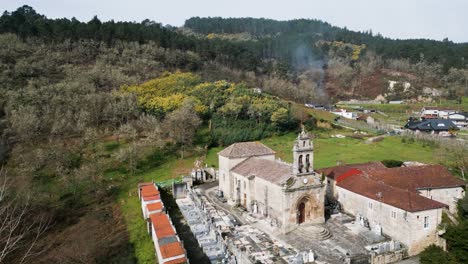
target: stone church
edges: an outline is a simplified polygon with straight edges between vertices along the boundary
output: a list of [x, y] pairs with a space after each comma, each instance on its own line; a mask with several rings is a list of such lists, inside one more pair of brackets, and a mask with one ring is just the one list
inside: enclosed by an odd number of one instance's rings
[[243, 207], [257, 217], [263, 217], [270, 220], [272, 224], [284, 233], [294, 230], [299, 225], [316, 224], [325, 223], [324, 210], [324, 202], [326, 189], [325, 182], [321, 174], [314, 172], [313, 161], [314, 150], [310, 135], [303, 130], [298, 136], [293, 147], [293, 165], [277, 159], [274, 151], [266, 146], [258, 142], [249, 142], [235, 143], [218, 153], [219, 157], [219, 191], [227, 200], [230, 205], [237, 205]]

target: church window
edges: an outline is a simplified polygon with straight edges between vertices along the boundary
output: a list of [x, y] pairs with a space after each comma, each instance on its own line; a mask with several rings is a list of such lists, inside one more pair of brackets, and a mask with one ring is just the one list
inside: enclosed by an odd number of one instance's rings
[[368, 204], [368, 208], [371, 209], [372, 209], [372, 202], [369, 201]]
[[429, 216], [425, 216], [424, 219], [424, 227], [426, 230], [429, 226]]
[[304, 157], [301, 155], [299, 156], [298, 165], [298, 169], [299, 173], [302, 173], [303, 165], [304, 167], [302, 159]]
[[307, 154], [306, 157], [306, 171], [309, 172], [310, 168], [310, 161], [309, 156], [311, 155]]
[[306, 141], [303, 141], [303, 147], [305, 147]]
[[391, 214], [392, 218], [396, 218], [396, 212], [394, 211], [393, 210]]

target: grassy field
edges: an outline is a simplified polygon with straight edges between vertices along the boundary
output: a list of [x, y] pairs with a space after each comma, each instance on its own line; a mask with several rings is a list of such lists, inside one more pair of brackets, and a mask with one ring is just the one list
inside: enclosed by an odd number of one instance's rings
[[[356, 139], [348, 137], [344, 138], [332, 138], [325, 134], [319, 136], [313, 140], [315, 149], [314, 162], [315, 168], [322, 168], [336, 165], [338, 161], [346, 163], [355, 163], [371, 161], [378, 161], [386, 159], [395, 159], [405, 161], [418, 161], [428, 163], [434, 163], [434, 158], [433, 156], [434, 148], [428, 147], [418, 143], [403, 143], [399, 137], [386, 137], [381, 142], [369, 143], [362, 139]], [[292, 162], [292, 147], [297, 134], [290, 133], [285, 135], [270, 138], [260, 141], [277, 152], [277, 157], [288, 162]], [[208, 164], [217, 164], [217, 154], [222, 148], [214, 148], [209, 150], [207, 157]]]

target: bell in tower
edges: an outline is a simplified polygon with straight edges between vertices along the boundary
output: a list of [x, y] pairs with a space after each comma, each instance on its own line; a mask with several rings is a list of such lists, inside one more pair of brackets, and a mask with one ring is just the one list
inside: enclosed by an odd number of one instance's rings
[[299, 176], [313, 174], [313, 147], [311, 137], [305, 130], [303, 125], [301, 133], [300, 132], [295, 142], [293, 149], [293, 173]]

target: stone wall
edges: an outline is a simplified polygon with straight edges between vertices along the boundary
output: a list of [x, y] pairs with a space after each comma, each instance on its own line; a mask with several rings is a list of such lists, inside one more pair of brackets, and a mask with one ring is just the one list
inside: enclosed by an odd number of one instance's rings
[[[418, 212], [407, 212], [403, 210], [380, 202], [352, 192], [337, 186], [337, 195], [343, 210], [353, 215], [360, 215], [367, 218], [371, 229], [376, 230], [380, 228], [383, 233], [404, 244], [408, 249], [408, 255], [416, 255], [426, 247], [431, 244], [441, 245], [443, 242], [437, 233], [438, 224], [441, 222], [442, 208], [429, 210]], [[425, 217], [427, 217], [427, 227], [424, 226]]]
[[461, 187], [455, 187], [453, 188], [429, 189], [423, 190], [419, 190], [419, 194], [423, 196], [440, 202], [448, 205], [449, 207], [449, 211], [454, 215], [457, 211], [457, 200], [463, 198], [465, 192], [463, 188]]
[[[231, 174], [231, 169], [238, 164], [243, 161], [249, 157], [237, 158], [229, 158], [222, 156], [218, 155], [219, 161], [219, 190], [223, 192], [224, 197], [226, 198], [229, 204], [234, 205], [235, 203], [234, 197], [235, 191], [235, 183], [234, 179]], [[273, 155], [268, 155], [258, 156], [259, 158], [263, 158], [271, 160], [275, 160], [275, 155], [271, 154]]]
[[306, 205], [305, 210], [305, 221], [300, 225], [317, 224], [321, 224], [325, 222], [324, 202], [326, 189], [323, 185], [313, 187], [309, 186], [301, 190], [296, 190], [292, 192], [284, 192], [284, 212], [283, 216], [284, 218], [283, 222], [285, 223], [283, 229], [284, 234], [293, 230], [298, 226], [297, 217], [298, 207], [301, 202], [305, 202]]

